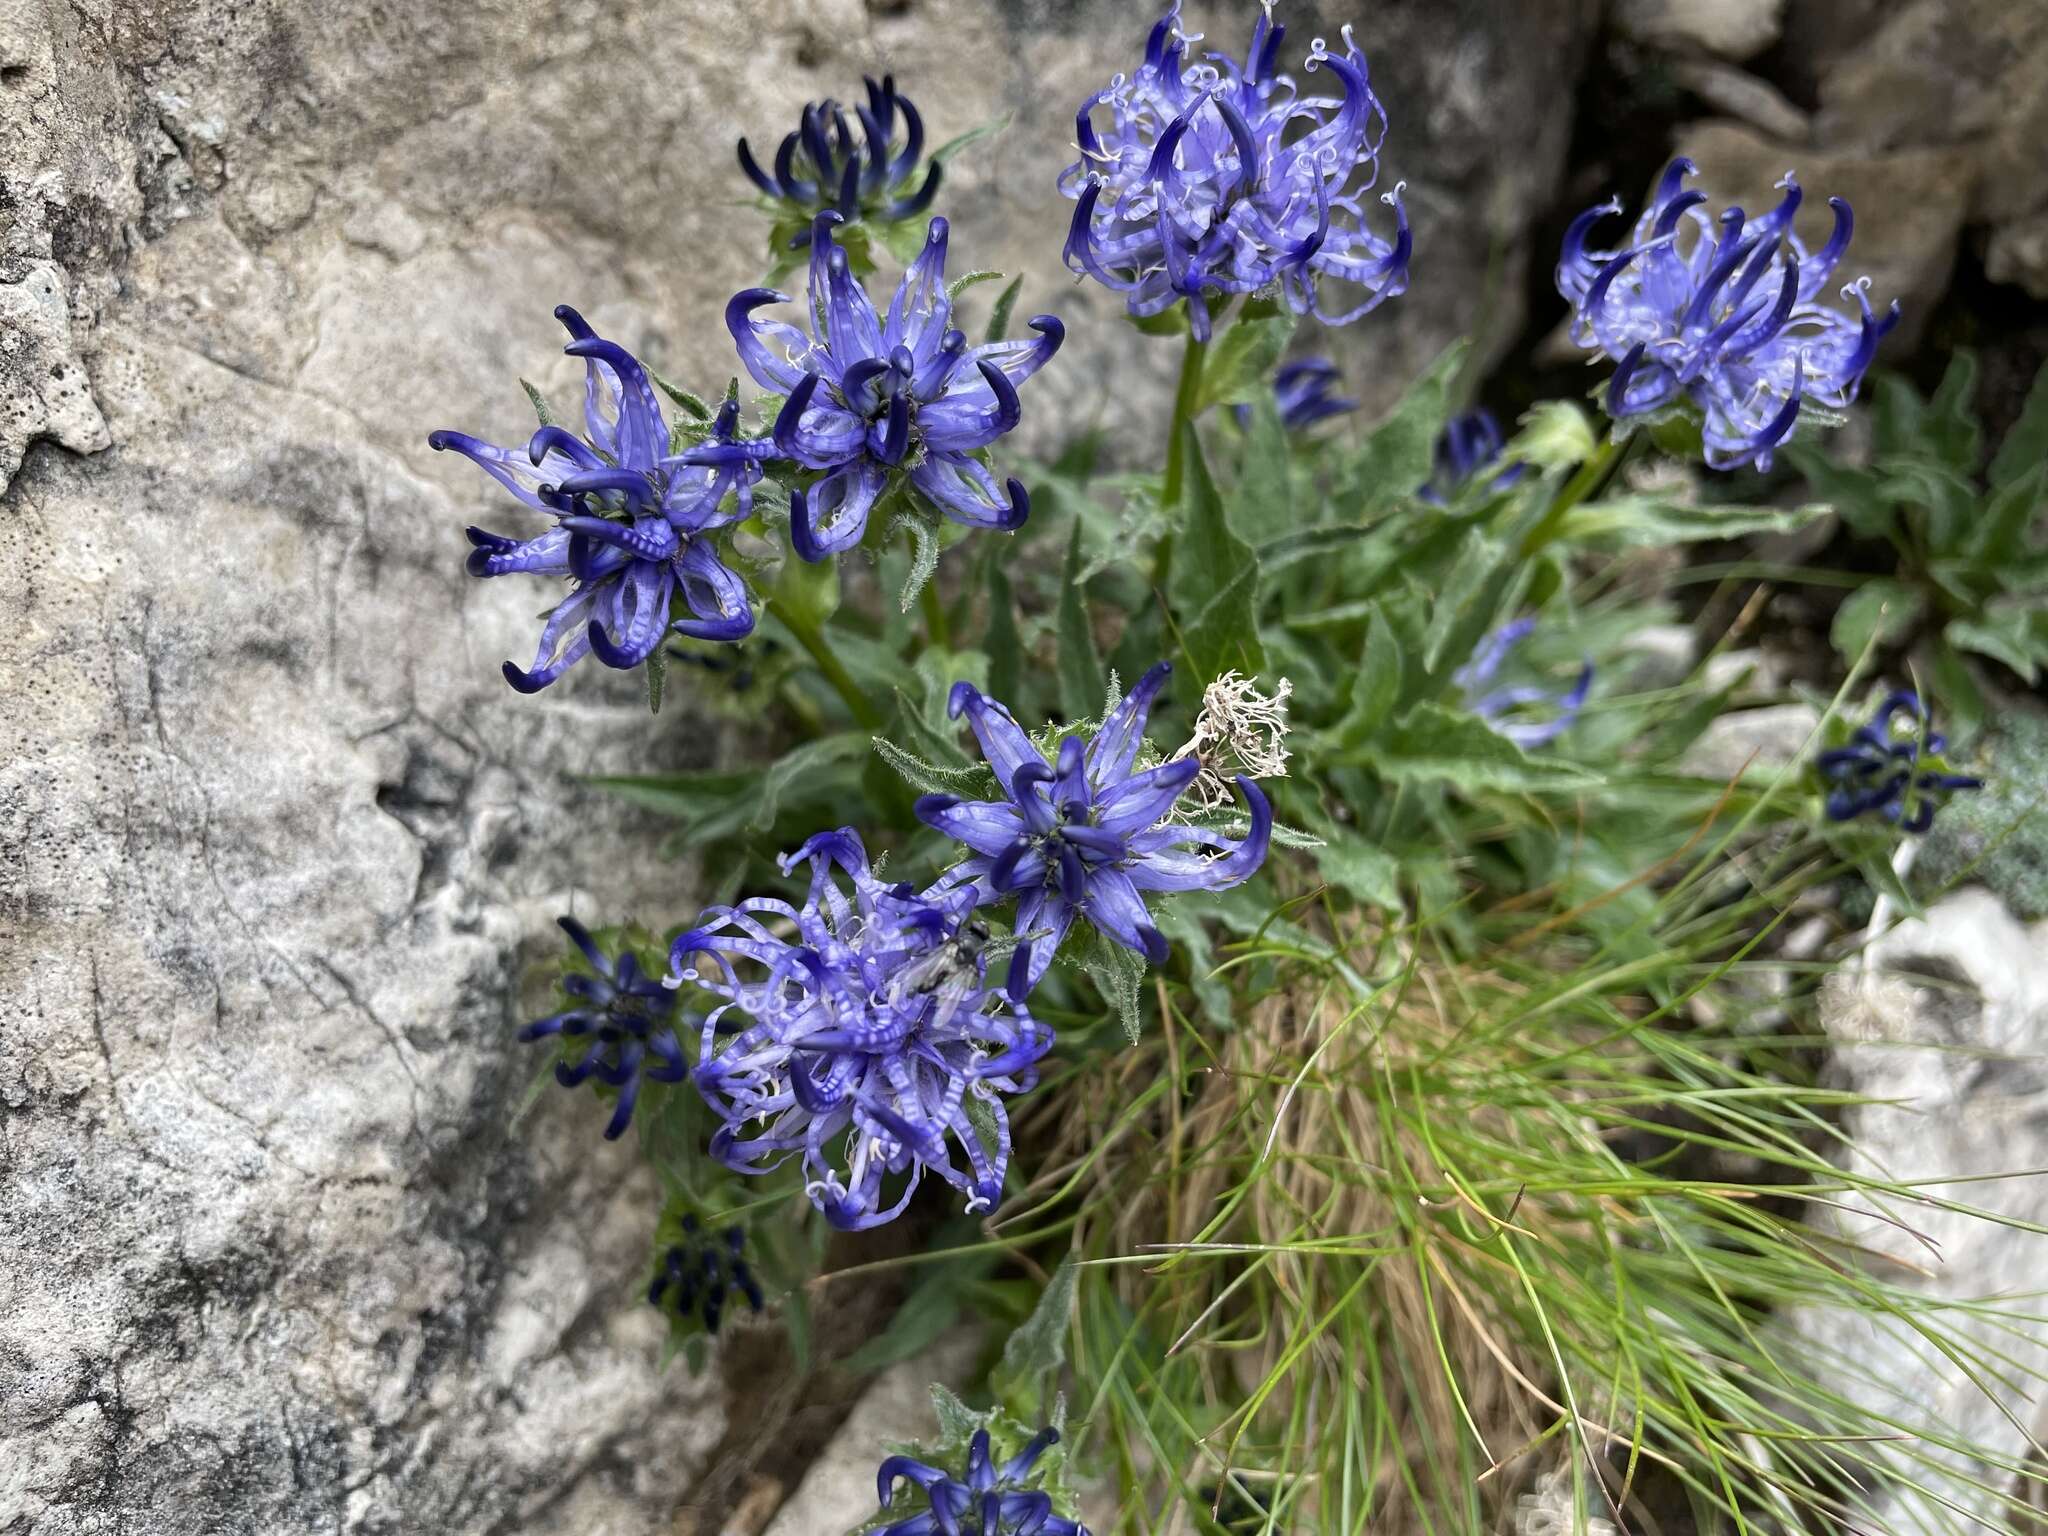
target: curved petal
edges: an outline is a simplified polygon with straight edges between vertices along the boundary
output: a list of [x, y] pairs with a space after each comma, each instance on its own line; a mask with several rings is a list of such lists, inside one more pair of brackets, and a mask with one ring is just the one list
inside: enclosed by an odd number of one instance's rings
[[994, 771], [999, 783], [1007, 786], [1014, 781], [1019, 770], [1029, 765], [1049, 775], [1050, 766], [1035, 748], [1006, 706], [982, 694], [969, 683], [956, 683], [949, 698], [948, 716], [957, 720], [964, 714], [981, 747], [985, 759]]
[[1007, 985], [1011, 996], [1022, 998], [1035, 988], [1047, 970], [1073, 922], [1074, 910], [1058, 892], [1040, 888], [1019, 897], [1015, 927], [1020, 941], [1011, 958], [1011, 976]]
[[813, 563], [858, 543], [864, 534], [869, 513], [886, 484], [887, 474], [881, 467], [863, 460], [849, 465], [812, 486], [791, 492], [791, 543], [802, 558]]
[[1153, 924], [1138, 889], [1128, 874], [1112, 868], [1097, 870], [1090, 879], [1082, 905], [1085, 914], [1098, 930], [1125, 947], [1145, 955], [1153, 965], [1163, 964], [1169, 951], [1166, 941]]
[[1006, 482], [1007, 499], [997, 491], [992, 474], [979, 462], [963, 453], [934, 450], [909, 474], [912, 485], [950, 519], [968, 526], [1010, 531], [1022, 526], [1029, 514], [1029, 498], [1020, 482], [1012, 478]]
[[1086, 764], [1087, 778], [1099, 794], [1129, 776], [1151, 707], [1172, 672], [1171, 664], [1163, 661], [1153, 665], [1104, 721], [1087, 749]]
[[928, 795], [915, 802], [914, 813], [919, 820], [983, 855], [993, 857], [1005, 855], [1023, 840], [1026, 830], [1016, 809], [1007, 802], [965, 802], [941, 795]]
[[[1252, 821], [1247, 835], [1233, 846], [1195, 829], [1173, 829], [1137, 836], [1132, 845], [1139, 858], [1127, 870], [1134, 886], [1142, 891], [1220, 890], [1242, 882], [1255, 872], [1266, 856], [1272, 827], [1271, 804], [1253, 781], [1241, 775], [1235, 780], [1248, 805]], [[1221, 858], [1207, 858], [1174, 851], [1171, 842], [1201, 843], [1229, 849]]]
[[752, 631], [755, 621], [746, 585], [739, 576], [723, 564], [714, 548], [704, 539], [692, 539], [673, 565], [685, 601], [696, 619], [674, 622], [673, 629], [686, 636], [711, 641], [738, 641]]
[[1098, 794], [1095, 828], [1114, 837], [1123, 838], [1156, 824], [1170, 812], [1175, 802], [1200, 772], [1200, 762], [1192, 756], [1165, 763], [1120, 781]]

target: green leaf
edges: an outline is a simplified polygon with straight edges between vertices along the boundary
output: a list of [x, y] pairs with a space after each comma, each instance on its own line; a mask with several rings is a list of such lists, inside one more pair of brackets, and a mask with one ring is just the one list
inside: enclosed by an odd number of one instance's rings
[[1254, 546], [1295, 531], [1296, 519], [1293, 498], [1292, 448], [1276, 402], [1268, 393], [1250, 401], [1250, 417], [1234, 492], [1227, 509], [1234, 530]]
[[1061, 709], [1068, 721], [1091, 719], [1104, 693], [1104, 676], [1087, 609], [1084, 585], [1081, 575], [1081, 521], [1074, 520], [1064, 564], [1060, 599], [1056, 615], [1057, 671]]
[[534, 385], [522, 378], [519, 382], [536, 413], [540, 426], [545, 427], [554, 425], [557, 419], [545, 399]]
[[996, 796], [992, 777], [984, 765], [935, 764], [917, 756], [883, 737], [876, 737], [871, 741], [876, 753], [912, 787], [922, 793], [951, 795], [963, 799], [988, 799]]
[[1829, 635], [1836, 652], [1851, 664], [1861, 658], [1874, 636], [1879, 644], [1893, 644], [1908, 635], [1920, 619], [1926, 603], [1922, 591], [1890, 578], [1877, 578], [1857, 589], [1838, 609]]
[[939, 521], [937, 516], [919, 506], [905, 509], [895, 520], [895, 526], [909, 533], [912, 544], [912, 562], [900, 595], [900, 609], [907, 614], [912, 610], [924, 588], [934, 578], [940, 554]]
[[1968, 547], [1972, 558], [2005, 569], [2024, 559], [2029, 552], [2030, 534], [2044, 506], [2048, 506], [2048, 459], [2043, 460], [1994, 484], [1970, 533]]
[[1602, 777], [1576, 764], [1561, 759], [1531, 756], [1474, 716], [1427, 701], [1414, 707], [1389, 731], [1382, 735], [1369, 763], [1382, 777], [1394, 782], [1443, 781], [1462, 791], [1494, 790], [1528, 792], [1575, 791], [1599, 785]]
[[993, 269], [976, 269], [960, 275], [947, 285], [947, 294], [949, 301], [957, 301], [960, 295], [969, 288], [978, 284], [990, 281], [1000, 281], [1006, 274]]
[[982, 648], [990, 658], [989, 690], [994, 697], [1014, 704], [1019, 699], [1022, 670], [1022, 647], [1011, 586], [998, 560], [991, 557], [987, 566], [988, 615], [983, 634]]
[[1502, 457], [1510, 461], [1518, 459], [1544, 470], [1571, 469], [1591, 458], [1600, 444], [1588, 413], [1574, 401], [1545, 401], [1532, 408], [1522, 419], [1520, 430], [1507, 446]]
[[857, 1376], [871, 1375], [928, 1351], [958, 1319], [963, 1301], [963, 1282], [970, 1277], [956, 1262], [939, 1266], [908, 1292], [883, 1331], [869, 1338], [840, 1363], [842, 1368]]
[[1970, 667], [1956, 647], [1944, 636], [1933, 648], [1933, 672], [1941, 709], [1952, 726], [1950, 734], [1959, 743], [1975, 735], [1984, 723], [1987, 707], [1984, 696]]
[[1090, 928], [1088, 938], [1079, 950], [1077, 962], [1095, 984], [1133, 1046], [1141, 1039], [1143, 1023], [1140, 989], [1146, 966], [1144, 957], [1106, 938], [1097, 930]]
[[1449, 413], [1451, 397], [1468, 344], [1461, 341], [1446, 349], [1366, 438], [1356, 456], [1344, 467], [1333, 500], [1348, 517], [1375, 513], [1412, 494], [1430, 475], [1435, 443]]
[[664, 643], [657, 645], [649, 655], [645, 666], [648, 700], [651, 715], [658, 716], [661, 707], [669, 661], [668, 646]]
[[1023, 279], [1020, 274], [1002, 290], [991, 313], [985, 336], [985, 343], [999, 342], [1007, 338], [1014, 307], [1021, 290]]
[[998, 134], [1008, 127], [1011, 119], [1009, 114], [1005, 114], [962, 133], [934, 148], [927, 157], [929, 161], [945, 164], [970, 145]]
[[1356, 748], [1370, 739], [1390, 716], [1400, 696], [1404, 674], [1404, 660], [1401, 645], [1380, 606], [1372, 606], [1361, 655], [1352, 676], [1349, 694], [1342, 714], [1332, 731], [1339, 747]]
[[1154, 336], [1179, 336], [1187, 334], [1189, 327], [1185, 303], [1176, 303], [1158, 314], [1142, 316], [1132, 316], [1126, 311], [1125, 320], [1141, 333]]
[[1213, 343], [1204, 362], [1195, 409], [1199, 413], [1217, 405], [1246, 404], [1271, 393], [1271, 377], [1293, 332], [1295, 321], [1291, 312], [1283, 310], [1277, 315], [1259, 317], [1240, 315]]
[[2034, 379], [2019, 419], [2009, 431], [1990, 466], [1989, 479], [1993, 487], [2002, 488], [2030, 474], [2048, 461], [2048, 363], [2044, 365]]
[[1884, 539], [1892, 537], [1898, 516], [1894, 504], [1884, 495], [1881, 479], [1869, 469], [1838, 464], [1825, 449], [1806, 439], [1786, 446], [1785, 454], [1806, 479], [1817, 500], [1831, 507], [1848, 527], [1864, 537]]
[[1257, 625], [1257, 599], [1261, 569], [1254, 549], [1230, 529], [1218, 489], [1205, 462], [1193, 422], [1182, 423], [1186, 464], [1185, 520], [1179, 536], [1167, 593], [1193, 677], [1204, 684], [1233, 667], [1252, 677], [1264, 670], [1265, 656]]
[[971, 1410], [945, 1386], [934, 1383], [930, 1388], [935, 1418], [939, 1424], [941, 1441], [945, 1443], [966, 1443], [985, 1423], [987, 1416]]
[[1450, 641], [1461, 631], [1488, 628], [1492, 619], [1492, 606], [1479, 616], [1478, 624], [1461, 623], [1509, 556], [1509, 546], [1475, 527], [1465, 530], [1447, 572], [1436, 589], [1425, 639], [1423, 667], [1435, 673]]
[[991, 1381], [999, 1395], [1005, 1399], [1018, 1398], [1026, 1410], [1035, 1410], [1066, 1361], [1066, 1344], [1077, 1294], [1079, 1266], [1071, 1253], [1061, 1261], [1029, 1317], [1009, 1335]]
[[2048, 611], [2031, 604], [2026, 606], [2000, 606], [1986, 611], [1981, 621], [1956, 620], [1948, 625], [1943, 633], [1949, 644], [1960, 650], [1987, 656], [2004, 664], [2031, 686], [2037, 682], [2039, 661], [2048, 657]]
[[1974, 412], [1978, 370], [1974, 354], [1966, 349], [1958, 349], [1951, 354], [1949, 365], [1923, 419], [1924, 451], [1928, 451], [1962, 477], [1974, 476], [1982, 456], [1982, 432]]
[[674, 384], [649, 368], [647, 372], [652, 382], [682, 410], [700, 422], [712, 419], [712, 410], [702, 398]]
[[1830, 509], [1818, 504], [1792, 508], [1750, 507], [1727, 505], [1688, 506], [1653, 496], [1622, 495], [1580, 505], [1569, 510], [1558, 531], [1558, 539], [1585, 548], [1607, 550], [1737, 538], [1754, 534], [1787, 532], [1825, 514]]
[[1331, 824], [1324, 829], [1324, 846], [1313, 854], [1322, 877], [1360, 902], [1391, 911], [1399, 911], [1402, 904], [1398, 881], [1400, 863], [1387, 852], [1352, 832]]
[[750, 830], [765, 831], [772, 827], [783, 796], [793, 784], [805, 783], [817, 770], [839, 764], [858, 763], [866, 756], [869, 741], [859, 734], [848, 732], [819, 738], [798, 746], [778, 759], [763, 773], [758, 775], [759, 784], [754, 811], [748, 824]]

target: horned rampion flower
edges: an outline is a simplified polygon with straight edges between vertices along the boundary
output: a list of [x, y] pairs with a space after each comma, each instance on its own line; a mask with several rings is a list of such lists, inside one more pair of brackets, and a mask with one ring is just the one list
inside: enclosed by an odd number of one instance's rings
[[[829, 208], [850, 224], [864, 218], [894, 221], [915, 217], [931, 205], [942, 180], [942, 167], [936, 160], [927, 166], [921, 183], [912, 188], [924, 142], [924, 124], [911, 100], [896, 90], [892, 75], [878, 82], [864, 76], [868, 104], [853, 109], [861, 131], [857, 140], [845, 109], [832, 99], [805, 105], [796, 130], [785, 136], [773, 158], [772, 175], [761, 167], [744, 137], [738, 141], [738, 162], [749, 179], [769, 198], [807, 217], [806, 227], [791, 242], [799, 248], [813, 237], [808, 218]], [[895, 138], [899, 113], [904, 135], [900, 147]]]
[[983, 1536], [1089, 1536], [1086, 1526], [1057, 1512], [1052, 1494], [1030, 1484], [1033, 1465], [1060, 1437], [1050, 1426], [1039, 1431], [1016, 1455], [998, 1466], [992, 1459], [989, 1431], [977, 1430], [970, 1443], [964, 1477], [904, 1455], [891, 1456], [878, 1467], [878, 1493], [883, 1514], [895, 1512], [899, 1481], [923, 1509], [893, 1522], [869, 1528], [869, 1536], [933, 1536], [937, 1533]]
[[1283, 425], [1291, 430], [1300, 430], [1328, 418], [1358, 410], [1358, 399], [1331, 393], [1341, 384], [1341, 374], [1335, 363], [1323, 358], [1311, 358], [1288, 363], [1277, 370], [1274, 379], [1274, 393]]
[[[1436, 506], [1448, 505], [1466, 485], [1500, 459], [1504, 441], [1495, 417], [1482, 408], [1452, 416], [1440, 433], [1434, 446], [1431, 478], [1416, 490], [1418, 499]], [[1502, 468], [1490, 481], [1495, 488], [1504, 489], [1522, 477], [1528, 465], [1517, 462]]]
[[1151, 31], [1143, 64], [1084, 101], [1076, 117], [1078, 160], [1061, 175], [1060, 190], [1077, 203], [1064, 254], [1070, 268], [1124, 294], [1132, 317], [1153, 317], [1185, 299], [1192, 333], [1198, 341], [1210, 336], [1212, 305], [1277, 284], [1291, 310], [1334, 325], [1348, 323], [1405, 289], [1412, 241], [1399, 187], [1385, 197], [1397, 224], [1391, 241], [1368, 229], [1362, 198], [1373, 186], [1387, 121], [1347, 25], [1340, 54], [1314, 39], [1303, 67], [1311, 74], [1328, 68], [1341, 93], [1333, 97], [1304, 95], [1277, 66], [1284, 29], [1261, 12], [1243, 63], [1215, 51], [1188, 57], [1199, 36], [1182, 31], [1177, 0]]
[[1486, 722], [1499, 735], [1526, 750], [1545, 745], [1564, 733], [1576, 720], [1587, 698], [1595, 674], [1591, 661], [1584, 664], [1572, 689], [1563, 692], [1534, 685], [1489, 687], [1507, 659], [1535, 627], [1533, 619], [1521, 618], [1501, 627], [1484, 640], [1467, 663], [1453, 674], [1453, 680], [1464, 692], [1466, 709]]
[[1035, 341], [997, 341], [972, 348], [954, 325], [944, 275], [949, 227], [943, 217], [931, 220], [925, 248], [905, 274], [885, 314], [878, 314], [831, 232], [840, 216], [827, 211], [814, 222], [809, 271], [810, 336], [785, 322], [756, 319], [753, 312], [787, 297], [770, 289], [747, 289], [730, 300], [725, 316], [745, 366], [759, 385], [786, 397], [773, 430], [781, 455], [824, 476], [791, 496], [791, 542], [801, 557], [813, 562], [858, 543], [878, 498], [900, 479], [950, 519], [968, 526], [1014, 530], [1029, 516], [1028, 494], [1015, 478], [1003, 493], [975, 453], [1015, 427], [1022, 415], [1017, 388], [1056, 353], [1065, 329], [1051, 314], [1032, 318]]
[[[786, 873], [808, 863], [811, 889], [802, 905], [764, 896], [709, 910], [671, 946], [671, 985], [692, 985], [719, 1000], [705, 1016], [695, 1085], [725, 1124], [711, 1140], [712, 1155], [742, 1174], [765, 1173], [793, 1154], [801, 1156], [811, 1200], [834, 1226], [857, 1231], [900, 1215], [926, 1171], [965, 1192], [970, 1215], [999, 1202], [1011, 1143], [1003, 1097], [1030, 1089], [1053, 1036], [1018, 1000], [987, 985], [983, 930], [958, 896], [933, 898], [877, 877], [855, 832], [845, 829], [818, 835], [781, 862]], [[893, 1202], [884, 1192], [885, 1177], [896, 1181]]]
[[1265, 858], [1273, 820], [1268, 799], [1248, 776], [1235, 779], [1251, 813], [1247, 834], [1234, 842], [1209, 829], [1165, 820], [1201, 769], [1192, 756], [1134, 771], [1148, 713], [1171, 668], [1161, 662], [1117, 705], [1086, 745], [1077, 734], [1065, 736], [1049, 764], [1006, 707], [963, 682], [955, 685], [948, 705], [954, 719], [964, 714], [1008, 799], [974, 803], [943, 795], [926, 795], [914, 806], [918, 818], [966, 845], [973, 855], [941, 880], [940, 889], [970, 891], [978, 903], [1018, 897], [1014, 927], [1020, 943], [1011, 963], [1010, 987], [1021, 995], [1040, 981], [1078, 913], [1112, 940], [1161, 964], [1168, 943], [1153, 924], [1141, 893], [1224, 889], [1248, 879]]
[[1896, 302], [1881, 319], [1871, 309], [1866, 278], [1841, 290], [1861, 311], [1855, 318], [1819, 301], [1848, 247], [1854, 222], [1848, 202], [1833, 197], [1834, 232], [1819, 253], [1810, 252], [1792, 229], [1804, 193], [1790, 172], [1778, 185], [1783, 195], [1778, 205], [1752, 223], [1738, 206], [1710, 218], [1704, 193], [1683, 186], [1697, 167], [1680, 157], [1666, 170], [1628, 245], [1612, 251], [1588, 251], [1587, 240], [1596, 223], [1623, 210], [1619, 199], [1586, 210], [1569, 227], [1555, 277], [1559, 291], [1574, 307], [1572, 336], [1580, 346], [1601, 351], [1617, 365], [1607, 388], [1607, 410], [1618, 422], [1631, 423], [1689, 399], [1701, 414], [1706, 463], [1721, 470], [1747, 464], [1769, 469], [1775, 448], [1791, 437], [1804, 404], [1839, 410], [1852, 402], [1881, 340], [1900, 316]]
[[718, 1333], [728, 1295], [736, 1290], [747, 1300], [752, 1311], [759, 1313], [765, 1304], [764, 1294], [744, 1256], [745, 1229], [734, 1224], [715, 1235], [706, 1231], [695, 1215], [685, 1213], [680, 1222], [681, 1241], [670, 1245], [660, 1258], [647, 1293], [649, 1304], [672, 1311], [677, 1318], [700, 1321], [706, 1333]]
[[[566, 351], [586, 362], [585, 435], [580, 438], [559, 425], [542, 425], [522, 452], [493, 445], [457, 431], [437, 430], [427, 439], [434, 450], [452, 449], [471, 459], [532, 510], [553, 516], [551, 528], [521, 540], [470, 527], [468, 571], [479, 578], [519, 573], [569, 579], [572, 588], [548, 615], [531, 668], [504, 662], [503, 675], [514, 688], [530, 694], [546, 687], [589, 652], [610, 668], [633, 668], [646, 660], [668, 633], [728, 642], [747, 636], [755, 623], [744, 582], [724, 564], [707, 533], [750, 515], [752, 491], [773, 448], [737, 438], [738, 403], [727, 401], [705, 442], [677, 452], [647, 373], [623, 347], [595, 335], [576, 310], [562, 305], [554, 312], [573, 338]], [[692, 618], [671, 620], [672, 599], [679, 595]]]
[[[1982, 788], [1982, 778], [1950, 772], [1940, 759], [1948, 744], [1944, 735], [1931, 729], [1931, 714], [1916, 693], [1902, 690], [1891, 693], [1868, 723], [1856, 729], [1846, 745], [1821, 752], [1815, 765], [1827, 789], [1825, 809], [1831, 821], [1850, 821], [1874, 812], [1908, 832], [1921, 834], [1931, 828], [1937, 809], [1949, 792]], [[1903, 715], [1906, 726], [1895, 731], [1895, 724]]]
[[615, 1140], [629, 1127], [643, 1079], [680, 1083], [688, 1069], [671, 1025], [677, 997], [658, 980], [643, 973], [636, 954], [622, 946], [616, 958], [608, 956], [581, 924], [566, 915], [557, 922], [589, 963], [589, 974], [570, 970], [558, 982], [571, 1001], [571, 1007], [525, 1026], [519, 1034], [520, 1041], [557, 1040], [560, 1053], [553, 1072], [562, 1086], [575, 1087], [591, 1079], [618, 1092], [613, 1114], [603, 1134]]

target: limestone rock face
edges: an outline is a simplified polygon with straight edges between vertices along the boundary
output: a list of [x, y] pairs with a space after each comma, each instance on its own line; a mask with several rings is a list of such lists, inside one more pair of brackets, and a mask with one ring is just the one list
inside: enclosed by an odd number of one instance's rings
[[[667, 1531], [724, 1430], [720, 1384], [657, 1371], [658, 1320], [632, 1303], [657, 1202], [629, 1149], [602, 1143], [598, 1105], [555, 1092], [515, 1135], [507, 1122], [533, 1067], [511, 1035], [535, 1011], [556, 912], [668, 925], [688, 917], [695, 873], [658, 857], [660, 826], [571, 777], [747, 761], [753, 750], [685, 687], [650, 721], [638, 682], [587, 665], [540, 699], [513, 696], [496, 664], [530, 655], [543, 588], [464, 577], [462, 524], [519, 528], [518, 512], [469, 465], [424, 449], [437, 425], [517, 442], [533, 425], [516, 379], [573, 398], [552, 305], [569, 301], [672, 378], [715, 391], [734, 368], [720, 306], [759, 277], [764, 249], [729, 152], [739, 134], [778, 138], [805, 98], [857, 90], [861, 71], [893, 67], [940, 139], [1007, 112], [1009, 134], [957, 162], [944, 199], [961, 264], [1027, 273], [1024, 306], [1066, 316], [1069, 351], [1033, 388], [1026, 424], [1041, 435], [1099, 420], [1129, 458], [1161, 434], [1171, 348], [1127, 335], [1112, 296], [1074, 283], [1057, 264], [1068, 207], [1053, 190], [1081, 95], [1137, 58], [1148, 18], [1110, 0], [602, 4], [245, 0], [0, 0], [0, 889], [0, 1530], [631, 1535]], [[1375, 404], [1475, 320], [1496, 246], [1509, 262], [1497, 292], [1518, 295], [1527, 225], [1554, 195], [1594, 0], [1361, 7], [1362, 36], [1393, 119], [1385, 174], [1405, 181], [1419, 239], [1414, 292], [1327, 342]], [[1189, 23], [1238, 47], [1244, 8], [1190, 7]], [[1348, 18], [1299, 8], [1289, 50]], [[1517, 327], [1511, 303], [1488, 317], [1496, 340]]]
[[[2048, 1185], [2037, 1175], [2005, 1177], [2038, 1142], [2048, 1090], [2048, 923], [2021, 924], [1988, 891], [1966, 888], [1875, 943], [1868, 972], [1831, 975], [1821, 993], [1821, 1014], [1845, 1088], [1868, 1100], [1844, 1117], [1856, 1169], [1923, 1185], [1926, 1201], [1878, 1213], [1853, 1200], [1822, 1216], [1824, 1226], [1869, 1254], [1872, 1271], [1941, 1305], [1972, 1342], [2019, 1381], [2048, 1368], [2048, 1345], [2030, 1325], [2007, 1329], [1989, 1316], [1966, 1316], [1966, 1304], [1982, 1298], [2025, 1298], [2048, 1272]], [[1887, 1319], [1805, 1307], [1781, 1320], [1843, 1366], [1836, 1390], [1908, 1433], [1939, 1431], [1983, 1450], [2023, 1461], [2040, 1430], [2039, 1405], [1927, 1347], [1924, 1340]], [[1992, 1523], [2008, 1518], [1978, 1485], [2010, 1489], [2010, 1475], [1985, 1462], [1939, 1449], [1915, 1481], [1874, 1489], [1883, 1530], [1938, 1530], [1959, 1512]]]

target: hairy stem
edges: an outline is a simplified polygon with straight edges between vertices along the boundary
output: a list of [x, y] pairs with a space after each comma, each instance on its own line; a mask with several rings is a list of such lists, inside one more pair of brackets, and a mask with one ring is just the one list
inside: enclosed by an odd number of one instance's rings
[[1577, 505], [1603, 494], [1643, 439], [1641, 432], [1633, 429], [1623, 438], [1610, 437], [1582, 466], [1560, 491], [1540, 521], [1532, 527], [1523, 540], [1522, 553], [1524, 557], [1534, 556], [1555, 539], [1566, 517]]
[[820, 672], [846, 705], [858, 725], [869, 731], [879, 730], [883, 724], [883, 716], [831, 649], [820, 624], [807, 616], [801, 616], [777, 598], [771, 596], [766, 603], [767, 610], [781, 621], [816, 663]]
[[1160, 509], [1170, 517], [1156, 550], [1152, 580], [1155, 589], [1164, 593], [1171, 566], [1174, 540], [1171, 514], [1181, 500], [1185, 471], [1186, 425], [1193, 422], [1199, 397], [1207, 345], [1190, 334], [1185, 343], [1169, 432], [1166, 463]]

